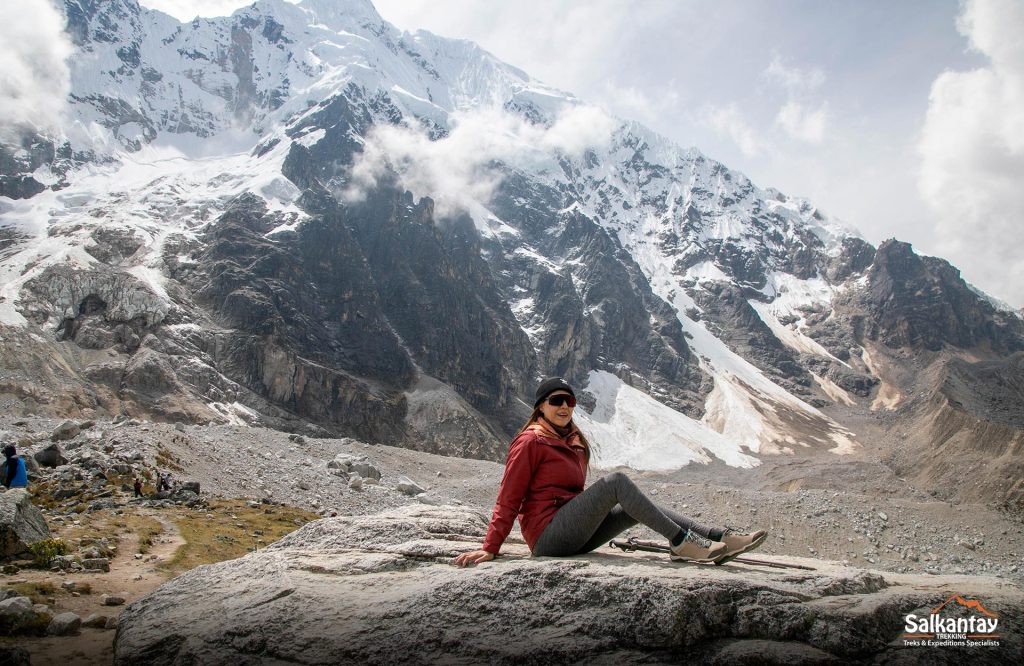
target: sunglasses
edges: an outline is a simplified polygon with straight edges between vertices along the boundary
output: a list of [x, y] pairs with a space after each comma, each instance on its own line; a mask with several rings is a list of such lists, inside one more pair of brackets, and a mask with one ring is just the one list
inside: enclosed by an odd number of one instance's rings
[[562, 394], [548, 397], [546, 400], [550, 405], [557, 407], [567, 404], [570, 408], [574, 408], [577, 403], [576, 398], [571, 395]]

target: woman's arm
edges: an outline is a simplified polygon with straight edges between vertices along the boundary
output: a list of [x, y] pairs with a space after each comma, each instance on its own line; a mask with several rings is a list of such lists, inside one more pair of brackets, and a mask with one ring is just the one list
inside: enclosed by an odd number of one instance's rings
[[487, 561], [493, 560], [496, 555], [484, 550], [478, 550], [461, 554], [453, 559], [453, 564], [460, 567], [471, 566]]
[[532, 434], [525, 433], [514, 440], [510, 448], [503, 477], [483, 547], [479, 550], [461, 554], [452, 561], [455, 565], [464, 566], [494, 559], [511, 530], [530, 485], [536, 464], [535, 447], [530, 445], [533, 439]]

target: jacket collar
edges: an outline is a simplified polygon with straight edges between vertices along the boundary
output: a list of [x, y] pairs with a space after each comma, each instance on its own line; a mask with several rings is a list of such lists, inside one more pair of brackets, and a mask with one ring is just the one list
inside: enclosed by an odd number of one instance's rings
[[580, 441], [578, 429], [574, 422], [572, 425], [572, 431], [564, 438], [557, 433], [547, 424], [543, 421], [536, 421], [527, 427], [527, 429], [547, 439], [555, 440], [557, 442], [567, 447], [583, 449], [583, 445]]

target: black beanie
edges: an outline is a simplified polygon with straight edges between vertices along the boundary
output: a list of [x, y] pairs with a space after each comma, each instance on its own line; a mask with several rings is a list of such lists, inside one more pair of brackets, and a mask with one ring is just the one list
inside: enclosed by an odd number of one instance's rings
[[560, 390], [566, 391], [574, 397], [576, 396], [573, 389], [562, 377], [552, 377], [543, 380], [536, 390], [536, 398], [534, 407], [537, 407], [547, 396], [555, 391]]

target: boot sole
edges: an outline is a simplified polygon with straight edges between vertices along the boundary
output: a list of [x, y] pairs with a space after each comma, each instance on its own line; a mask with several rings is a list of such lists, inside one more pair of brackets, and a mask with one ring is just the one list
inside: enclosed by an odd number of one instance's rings
[[721, 565], [729, 562], [743, 554], [756, 549], [765, 541], [768, 535], [766, 532], [762, 537], [752, 542], [746, 546], [734, 552], [729, 553], [718, 558], [712, 561], [717, 565]]
[[699, 563], [704, 564], [715, 563], [715, 559], [701, 559], [691, 558], [674, 555], [670, 555], [670, 560], [674, 562], [686, 562]]

